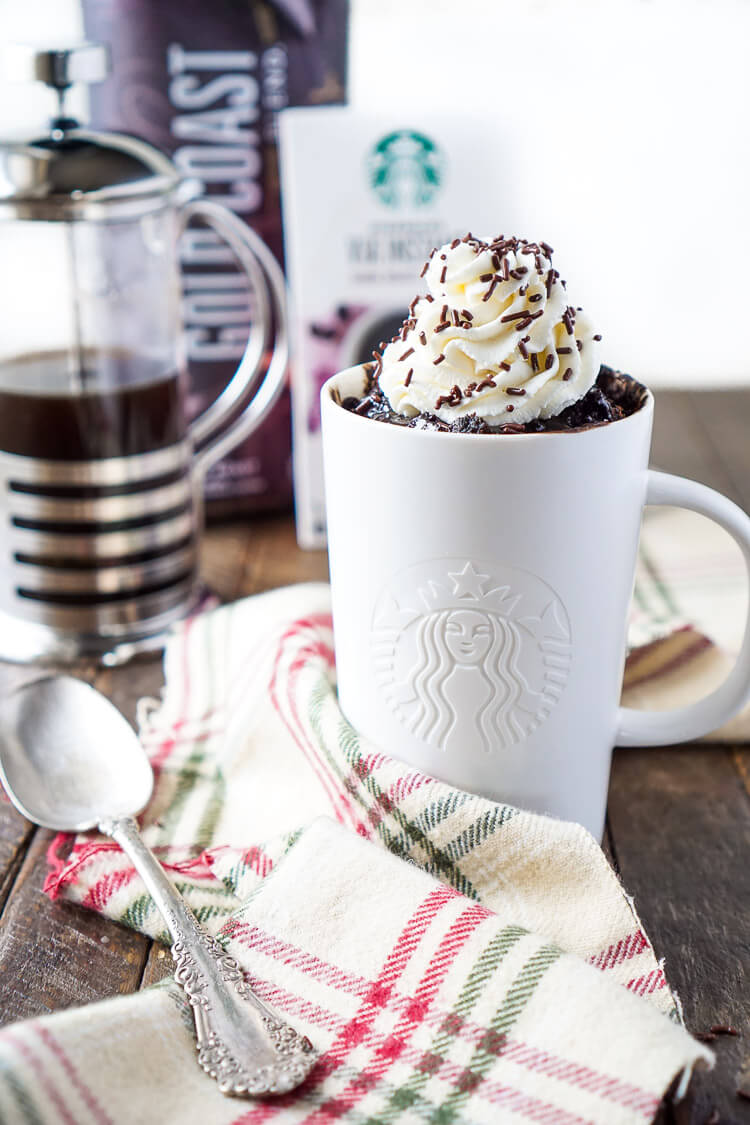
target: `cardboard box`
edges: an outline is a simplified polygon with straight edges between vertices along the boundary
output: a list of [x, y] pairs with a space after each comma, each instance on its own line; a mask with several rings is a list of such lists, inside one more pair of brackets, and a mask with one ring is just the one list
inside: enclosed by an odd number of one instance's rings
[[492, 156], [487, 150], [488, 123], [409, 113], [383, 118], [350, 107], [288, 110], [279, 116], [284, 232], [291, 315], [294, 479], [298, 540], [303, 547], [320, 547], [326, 542], [319, 401], [320, 388], [329, 376], [351, 365], [370, 360], [374, 350], [400, 328], [410, 301], [423, 287], [419, 274], [430, 249], [470, 230], [479, 235], [496, 233], [503, 228], [503, 208]]

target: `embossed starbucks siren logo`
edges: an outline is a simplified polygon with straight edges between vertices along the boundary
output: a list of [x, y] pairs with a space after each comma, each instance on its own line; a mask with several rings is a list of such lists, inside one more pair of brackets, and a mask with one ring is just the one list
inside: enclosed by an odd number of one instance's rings
[[372, 148], [367, 159], [367, 171], [370, 185], [374, 193], [383, 204], [391, 208], [423, 206], [431, 202], [442, 184], [445, 161], [441, 150], [427, 135], [411, 130], [398, 130], [385, 135]]
[[426, 744], [446, 750], [468, 750], [467, 738], [486, 752], [521, 742], [546, 719], [564, 691], [572, 657], [570, 621], [561, 600], [544, 581], [525, 571], [462, 559], [444, 559], [425, 562], [398, 574], [380, 594], [373, 617], [371, 640], [375, 680], [387, 705], [407, 729]]

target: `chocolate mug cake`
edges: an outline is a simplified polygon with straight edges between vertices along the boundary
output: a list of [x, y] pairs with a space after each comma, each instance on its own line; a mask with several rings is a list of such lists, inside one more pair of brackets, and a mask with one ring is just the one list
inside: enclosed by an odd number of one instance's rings
[[344, 400], [344, 408], [375, 420], [413, 428], [480, 434], [510, 434], [565, 431], [611, 423], [631, 414], [642, 405], [646, 392], [640, 383], [599, 363], [600, 334], [595, 332], [582, 309], [569, 303], [564, 280], [552, 265], [552, 248], [546, 243], [501, 236], [486, 243], [470, 234], [434, 250], [422, 270], [429, 293], [415, 298], [400, 330], [381, 352], [376, 350], [363, 396]]

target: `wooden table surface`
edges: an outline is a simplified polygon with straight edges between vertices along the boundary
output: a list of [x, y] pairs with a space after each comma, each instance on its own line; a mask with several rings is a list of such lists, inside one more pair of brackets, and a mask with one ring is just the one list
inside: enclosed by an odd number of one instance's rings
[[[680, 1122], [750, 1123], [750, 1103], [736, 1096], [738, 1086], [750, 1087], [750, 748], [699, 745], [656, 749], [625, 749], [615, 752], [605, 847], [634, 901], [659, 956], [665, 958], [668, 978], [682, 999], [688, 1028], [699, 1034], [718, 1024], [732, 1024], [741, 1035], [715, 1039], [716, 1070], [695, 1077], [688, 1097], [668, 1118]], [[148, 986], [171, 970], [170, 953], [141, 935], [63, 901], [51, 902], [42, 892], [50, 833], [35, 829], [6, 804], [0, 805], [0, 1024]], [[652, 463], [655, 467], [689, 476], [717, 488], [750, 511], [750, 392], [658, 393]], [[204, 546], [203, 569], [206, 581], [226, 600], [292, 582], [324, 578], [328, 571], [324, 552], [301, 552], [296, 545], [291, 517], [283, 514], [209, 529]], [[148, 658], [111, 671], [85, 667], [75, 670], [109, 695], [132, 721], [138, 697], [157, 693], [162, 681], [159, 658]], [[0, 664], [0, 691], [29, 672]]]

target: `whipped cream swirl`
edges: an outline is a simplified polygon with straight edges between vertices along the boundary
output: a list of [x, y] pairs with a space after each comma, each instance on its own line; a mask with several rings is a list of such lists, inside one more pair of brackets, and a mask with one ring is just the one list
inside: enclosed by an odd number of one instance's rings
[[552, 417], [583, 397], [595, 381], [599, 371], [599, 337], [581, 310], [568, 303], [565, 285], [551, 263], [552, 247], [502, 235], [488, 244], [469, 235], [433, 251], [423, 270], [429, 293], [415, 299], [399, 334], [386, 346], [375, 373], [393, 411], [409, 417], [429, 413], [450, 424], [466, 414], [476, 414], [487, 424], [496, 426]]

